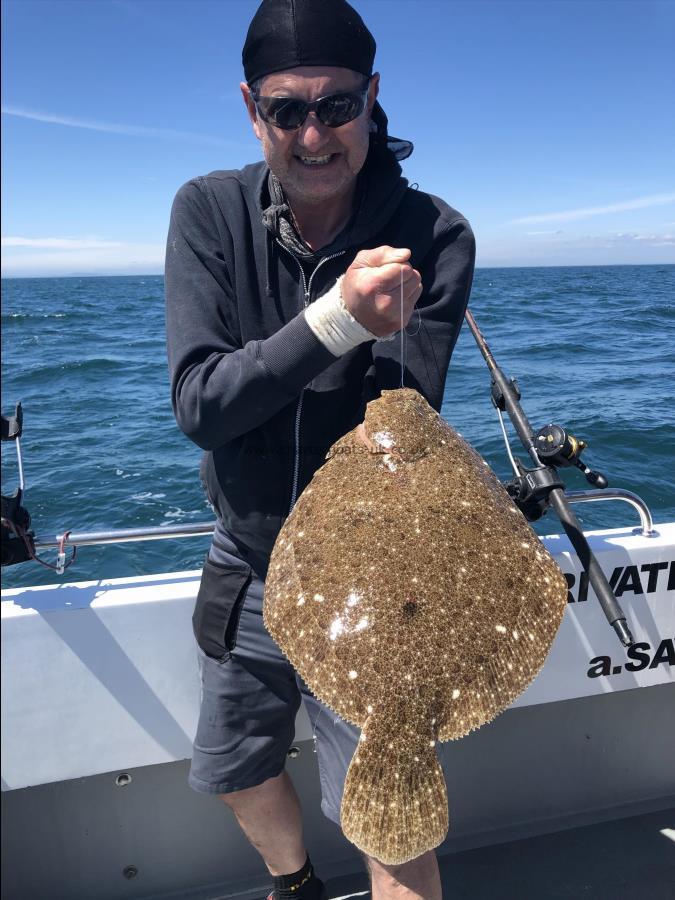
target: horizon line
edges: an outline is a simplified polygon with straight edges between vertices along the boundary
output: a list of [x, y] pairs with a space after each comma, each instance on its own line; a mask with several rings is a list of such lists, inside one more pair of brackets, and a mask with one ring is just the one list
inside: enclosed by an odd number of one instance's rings
[[[647, 262], [643, 263], [611, 263], [607, 264], [591, 263], [533, 264], [526, 264], [476, 265], [474, 269], [521, 269], [544, 268], [582, 268], [657, 267], [675, 267], [675, 262]], [[90, 273], [59, 275], [50, 275], [4, 274], [0, 275], [0, 280], [43, 279], [100, 278], [157, 278], [164, 277], [164, 273], [153, 272], [125, 273]]]

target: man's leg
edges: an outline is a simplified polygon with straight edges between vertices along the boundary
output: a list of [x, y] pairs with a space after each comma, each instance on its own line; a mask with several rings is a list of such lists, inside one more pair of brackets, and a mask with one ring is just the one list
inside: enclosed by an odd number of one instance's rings
[[[322, 792], [322, 811], [332, 821], [340, 827], [340, 809], [346, 774], [360, 737], [359, 729], [343, 720], [317, 700], [303, 681], [298, 679], [315, 738]], [[372, 900], [389, 900], [394, 897], [406, 900], [441, 900], [442, 894], [437, 860], [435, 852], [431, 851], [401, 866], [387, 866], [370, 857], [365, 857], [372, 884]]]
[[[304, 846], [299, 802], [289, 776], [283, 773], [288, 749], [292, 743], [300, 697], [294, 671], [263, 625], [263, 583], [255, 574], [240, 605], [236, 644], [223, 660], [215, 660], [200, 650], [201, 689], [201, 707], [188, 783], [197, 791], [218, 795], [233, 811], [245, 835], [261, 855], [275, 882], [275, 896], [283, 897], [286, 878], [300, 874], [300, 882], [304, 879], [307, 857]], [[242, 568], [234, 545], [221, 529], [217, 547], [212, 547], [212, 565], [225, 571]], [[312, 883], [318, 879], [310, 879], [300, 896], [313, 898]], [[218, 583], [217, 588], [221, 593], [227, 589]], [[218, 601], [219, 594], [209, 599]]]
[[[260, 853], [271, 875], [276, 876], [297, 871], [304, 865], [307, 855], [304, 845], [300, 804], [290, 777], [285, 771], [280, 775], [268, 780], [259, 786], [221, 796], [222, 800], [232, 809], [240, 826], [250, 842]], [[370, 857], [365, 857], [372, 885], [372, 900], [442, 900], [440, 877], [435, 853], [431, 851], [414, 860], [398, 866], [387, 866]]]
[[366, 857], [366, 863], [371, 880], [373, 900], [441, 900], [442, 892], [438, 864], [435, 852], [429, 851], [418, 858], [397, 866], [385, 865], [370, 857]]
[[248, 839], [261, 855], [271, 875], [277, 876], [295, 872], [303, 867], [308, 855], [304, 845], [300, 804], [294, 786], [285, 770], [278, 776], [268, 779], [260, 785], [233, 793], [220, 795], [224, 803], [232, 809], [239, 824]]

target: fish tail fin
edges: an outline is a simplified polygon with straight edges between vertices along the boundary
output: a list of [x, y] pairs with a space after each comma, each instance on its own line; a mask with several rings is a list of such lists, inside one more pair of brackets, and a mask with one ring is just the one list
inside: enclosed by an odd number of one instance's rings
[[448, 806], [445, 780], [431, 735], [425, 741], [420, 733], [404, 727], [393, 737], [375, 726], [372, 717], [367, 722], [347, 773], [341, 808], [341, 824], [344, 835], [363, 852], [385, 864], [394, 865], [409, 861], [438, 846], [445, 838], [448, 828]]

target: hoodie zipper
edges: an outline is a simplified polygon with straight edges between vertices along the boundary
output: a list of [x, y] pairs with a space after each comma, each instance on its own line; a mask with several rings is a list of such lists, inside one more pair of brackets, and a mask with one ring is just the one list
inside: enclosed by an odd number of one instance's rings
[[[294, 461], [291, 498], [288, 514], [289, 516], [296, 502], [299, 478], [300, 458], [300, 428], [302, 408], [305, 388], [303, 388], [298, 399], [295, 416], [294, 433]], [[277, 239], [277, 243], [292, 256], [297, 263], [301, 279], [304, 295], [303, 310], [309, 305], [311, 298], [311, 288], [314, 277], [323, 264], [344, 254], [344, 250], [321, 259], [314, 269], [308, 281], [307, 280], [302, 265], [297, 257]]]

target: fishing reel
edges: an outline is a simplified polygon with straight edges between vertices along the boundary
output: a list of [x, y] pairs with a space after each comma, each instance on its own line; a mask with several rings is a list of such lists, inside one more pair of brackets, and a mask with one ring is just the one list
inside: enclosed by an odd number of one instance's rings
[[77, 547], [73, 547], [71, 557], [66, 562], [65, 541], [68, 533], [64, 534], [61, 541], [56, 565], [47, 562], [37, 555], [36, 550], [35, 536], [31, 528], [31, 518], [29, 512], [23, 505], [25, 485], [20, 439], [23, 427], [23, 416], [22, 405], [17, 403], [14, 416], [0, 415], [1, 430], [0, 437], [2, 441], [14, 441], [16, 449], [19, 485], [12, 495], [1, 495], [1, 519], [0, 523], [1, 553], [0, 559], [2, 567], [32, 560], [61, 574], [75, 560]]
[[605, 489], [608, 485], [608, 481], [602, 473], [592, 470], [581, 461], [580, 455], [587, 446], [586, 442], [573, 436], [561, 426], [556, 424], [549, 424], [540, 429], [536, 434], [534, 442], [537, 454], [543, 463], [557, 467], [576, 467], [582, 471], [589, 483], [599, 489]]
[[6, 566], [26, 561], [31, 558], [33, 551], [33, 535], [30, 529], [30, 515], [22, 504], [24, 488], [23, 470], [20, 443], [23, 421], [22, 408], [20, 402], [16, 407], [14, 416], [1, 416], [1, 432], [0, 437], [2, 441], [14, 441], [17, 453], [19, 476], [19, 487], [10, 495], [2, 494], [0, 530], [1, 534], [1, 566]]
[[576, 467], [583, 472], [588, 482], [598, 488], [603, 489], [608, 486], [608, 481], [602, 473], [590, 469], [580, 459], [580, 455], [587, 446], [586, 442], [568, 433], [561, 425], [549, 424], [540, 429], [534, 437], [534, 447], [542, 466], [526, 469], [519, 460], [512, 459], [517, 476], [504, 485], [506, 490], [528, 521], [535, 521], [542, 517], [548, 508], [550, 492], [555, 489], [565, 490], [565, 484], [557, 473], [557, 468]]

